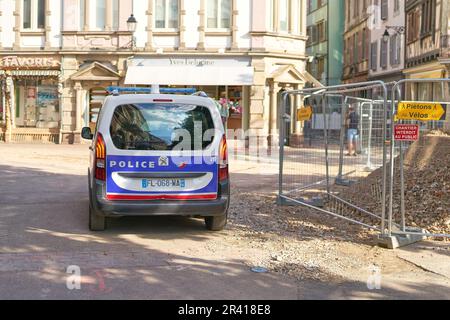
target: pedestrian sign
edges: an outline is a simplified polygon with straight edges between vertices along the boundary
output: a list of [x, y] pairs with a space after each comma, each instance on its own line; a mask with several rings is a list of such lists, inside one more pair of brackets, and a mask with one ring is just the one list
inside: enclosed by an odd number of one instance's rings
[[312, 107], [308, 106], [308, 107], [298, 109], [297, 116], [297, 121], [307, 121], [311, 120], [312, 114], [313, 114], [313, 110]]
[[398, 106], [398, 110], [396, 118], [398, 120], [406, 120], [429, 121], [436, 121], [445, 120], [446, 114], [447, 105], [438, 103], [418, 102], [400, 102]]

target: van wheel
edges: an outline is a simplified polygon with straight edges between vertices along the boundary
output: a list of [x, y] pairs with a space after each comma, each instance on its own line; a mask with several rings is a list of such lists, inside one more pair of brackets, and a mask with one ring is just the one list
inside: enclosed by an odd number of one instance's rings
[[211, 231], [222, 231], [225, 227], [227, 224], [227, 214], [220, 216], [209, 217], [205, 217], [205, 220], [206, 228]]
[[89, 205], [89, 229], [92, 231], [104, 231], [106, 228], [106, 218], [98, 215], [99, 214], [96, 214], [94, 210]]

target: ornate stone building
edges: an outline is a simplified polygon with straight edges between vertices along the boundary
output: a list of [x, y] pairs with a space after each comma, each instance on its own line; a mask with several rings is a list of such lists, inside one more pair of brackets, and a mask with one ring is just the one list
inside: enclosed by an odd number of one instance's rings
[[[306, 16], [306, 0], [81, 0], [2, 0], [0, 4], [0, 80], [5, 93], [0, 101], [3, 123], [0, 133], [6, 140], [21, 141], [33, 140], [66, 143], [79, 142], [79, 134], [82, 126], [94, 126], [106, 93], [105, 88], [110, 85], [142, 85], [157, 84], [165, 86], [192, 87], [206, 91], [211, 97], [227, 99], [241, 110], [231, 115], [229, 125], [234, 129], [255, 129], [263, 139], [276, 135], [278, 128], [278, 103], [281, 91], [292, 88], [301, 88], [309, 81], [317, 83], [305, 70]], [[135, 33], [129, 31], [127, 21], [132, 13], [137, 21]], [[296, 121], [291, 122], [290, 133], [299, 135], [302, 131]], [[144, 78], [138, 76], [146, 67], [150, 70]], [[296, 101], [288, 111], [295, 117]]]

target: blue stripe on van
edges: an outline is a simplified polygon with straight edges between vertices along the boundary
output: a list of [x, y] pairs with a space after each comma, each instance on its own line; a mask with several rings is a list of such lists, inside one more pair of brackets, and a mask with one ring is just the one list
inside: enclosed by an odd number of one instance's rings
[[[150, 192], [139, 192], [122, 189], [112, 180], [112, 174], [116, 172], [136, 173], [155, 172], [161, 173], [168, 172], [172, 173], [176, 172], [203, 173], [213, 173], [213, 178], [209, 184], [204, 188], [190, 192], [188, 194], [209, 194], [218, 192], [218, 167], [217, 158], [213, 157], [158, 157], [136, 156], [107, 156], [107, 165], [106, 169], [107, 175], [107, 194], [121, 194], [125, 195], [130, 194], [139, 194], [146, 195]], [[181, 192], [151, 192], [156, 195], [161, 194], [178, 194]]]

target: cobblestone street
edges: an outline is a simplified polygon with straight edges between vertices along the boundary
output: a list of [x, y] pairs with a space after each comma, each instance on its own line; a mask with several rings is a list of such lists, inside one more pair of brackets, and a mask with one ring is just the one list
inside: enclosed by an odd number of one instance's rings
[[[259, 162], [232, 160], [233, 197], [229, 225], [225, 231], [216, 233], [206, 231], [202, 220], [172, 217], [140, 218], [126, 218], [110, 221], [108, 231], [101, 233], [88, 232], [87, 146], [25, 145], [10, 145], [0, 144], [0, 170], [2, 178], [0, 186], [0, 298], [77, 299], [265, 299], [426, 298], [450, 298], [449, 268], [444, 268], [450, 259], [448, 247], [438, 243], [424, 243], [397, 251], [386, 251], [372, 245], [370, 234], [358, 228], [343, 225], [338, 221], [297, 208], [281, 208], [276, 206], [274, 194], [277, 180], [277, 165], [263, 159]], [[82, 275], [82, 290], [67, 290], [68, 266], [80, 266]], [[374, 263], [381, 269], [383, 289], [371, 291], [367, 289], [367, 280]], [[263, 266], [269, 269], [269, 273], [259, 274], [250, 271], [253, 266]], [[423, 265], [420, 258], [425, 255], [430, 258], [428, 265]], [[431, 261], [440, 261], [440, 265], [433, 265]]]

